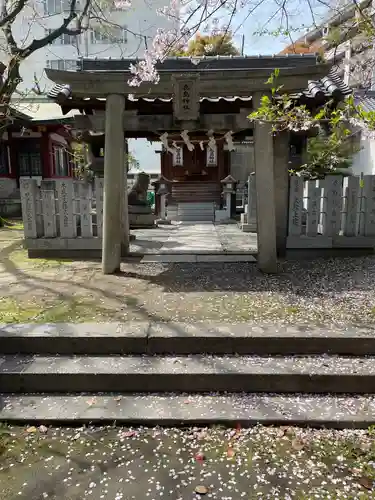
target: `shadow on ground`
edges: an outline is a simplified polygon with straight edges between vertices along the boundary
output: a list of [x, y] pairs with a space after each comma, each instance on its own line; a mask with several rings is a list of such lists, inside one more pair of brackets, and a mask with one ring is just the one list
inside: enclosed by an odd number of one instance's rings
[[[51, 321], [65, 321], [67, 308], [74, 312], [72, 321], [90, 321], [90, 313], [86, 310], [83, 320], [79, 318], [80, 301], [84, 298], [88, 307], [93, 311], [93, 321], [118, 321], [124, 319], [135, 319], [151, 321], [179, 321], [182, 317], [197, 321], [203, 320], [220, 321], [249, 321], [253, 319], [284, 320], [289, 316], [292, 322], [298, 320], [298, 315], [305, 316], [305, 321], [330, 322], [336, 309], [338, 318], [349, 324], [375, 323], [375, 299], [373, 289], [375, 278], [375, 257], [322, 259], [298, 262], [284, 262], [279, 265], [280, 273], [276, 275], [263, 275], [253, 263], [198, 263], [152, 264], [124, 263], [118, 275], [102, 276], [99, 262], [82, 262], [62, 263], [57, 266], [36, 267], [24, 265], [12, 260], [12, 254], [20, 248], [19, 239], [0, 250], [0, 259], [9, 283], [2, 284], [3, 296], [17, 299], [21, 288], [24, 301], [28, 290], [30, 296], [46, 302], [53, 301], [61, 303], [61, 320], [57, 312]], [[204, 309], [210, 313], [204, 318]]]

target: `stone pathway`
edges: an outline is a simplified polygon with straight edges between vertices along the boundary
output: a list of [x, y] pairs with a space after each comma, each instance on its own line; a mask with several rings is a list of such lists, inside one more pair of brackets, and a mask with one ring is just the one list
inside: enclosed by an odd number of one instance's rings
[[250, 255], [257, 252], [257, 237], [255, 233], [243, 233], [236, 224], [220, 225], [216, 225], [208, 223], [186, 224], [175, 224], [168, 226], [161, 226], [155, 229], [139, 230], [133, 231], [136, 236], [136, 239], [131, 246], [130, 251], [136, 254], [165, 254], [178, 255], [213, 254], [218, 255], [223, 254]]

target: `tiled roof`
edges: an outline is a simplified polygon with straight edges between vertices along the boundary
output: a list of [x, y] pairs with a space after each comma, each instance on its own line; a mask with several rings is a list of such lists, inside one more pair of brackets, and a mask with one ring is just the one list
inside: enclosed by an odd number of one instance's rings
[[375, 91], [367, 91], [365, 92], [355, 92], [354, 97], [354, 101], [355, 105], [360, 105], [365, 112], [371, 112], [369, 111], [375, 112]]
[[302, 92], [302, 95], [308, 98], [315, 99], [321, 97], [323, 98], [332, 97], [338, 100], [341, 100], [352, 93], [352, 89], [346, 84], [338, 74], [335, 68], [332, 68], [329, 72], [327, 76], [317, 81], [309, 81], [308, 86], [306, 90]]
[[71, 95], [71, 89], [69, 85], [64, 85], [56, 84], [48, 91], [47, 96], [48, 98], [55, 99], [62, 97], [69, 98]]
[[[71, 94], [70, 87], [69, 85], [61, 85], [57, 84], [48, 92], [47, 96], [52, 99], [64, 98], [69, 98]], [[220, 100], [224, 100], [229, 102], [233, 102], [237, 100], [245, 101], [251, 101], [252, 97], [250, 96], [246, 97], [232, 96], [220, 97], [201, 97], [200, 102], [206, 101], [213, 102], [219, 102]], [[152, 103], [157, 101], [162, 102], [171, 102], [173, 97], [167, 98], [151, 98], [141, 97], [143, 98], [130, 97], [129, 100], [136, 102], [141, 100], [143, 101]], [[104, 98], [99, 100], [105, 100]]]
[[[339, 101], [352, 93], [352, 91], [350, 87], [344, 83], [333, 67], [329, 72], [327, 76], [317, 81], [309, 81], [307, 89], [301, 93], [291, 95], [292, 98], [298, 98], [302, 96], [309, 99], [324, 99], [332, 97]], [[54, 100], [64, 98], [68, 99], [71, 95], [71, 90], [69, 85], [61, 85], [57, 84], [48, 92], [48, 97]], [[222, 100], [233, 102], [237, 100], [246, 101], [251, 101], [251, 96], [246, 97], [232, 96], [227, 96], [225, 97], [201, 97], [200, 102], [206, 100], [212, 102], [218, 102]], [[130, 98], [130, 100], [137, 101], [142, 100], [148, 102], [153, 102], [157, 101], [166, 102], [170, 102], [173, 98], [143, 98]]]

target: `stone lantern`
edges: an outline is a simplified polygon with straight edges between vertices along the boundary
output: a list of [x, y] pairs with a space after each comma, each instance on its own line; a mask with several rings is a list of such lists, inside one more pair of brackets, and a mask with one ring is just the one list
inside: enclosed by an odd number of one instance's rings
[[226, 210], [228, 218], [235, 217], [236, 213], [236, 195], [237, 181], [230, 175], [229, 175], [220, 181], [223, 186], [223, 193], [225, 197], [226, 203]]
[[170, 181], [161, 174], [159, 177], [153, 184], [155, 191], [155, 212], [159, 217], [157, 221], [158, 224], [169, 224], [170, 222], [166, 216], [167, 198], [169, 194], [169, 187]]

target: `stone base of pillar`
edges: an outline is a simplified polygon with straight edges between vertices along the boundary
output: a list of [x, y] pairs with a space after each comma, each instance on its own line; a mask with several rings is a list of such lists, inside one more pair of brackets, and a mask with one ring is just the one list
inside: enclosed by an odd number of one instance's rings
[[129, 223], [130, 229], [143, 229], [151, 228], [155, 227], [155, 216], [152, 214], [129, 214]]
[[250, 221], [247, 220], [247, 213], [242, 213], [241, 216], [240, 225], [240, 229], [244, 232], [256, 232], [257, 230], [257, 223], [256, 219], [250, 219]]
[[157, 219], [156, 222], [157, 225], [170, 225], [171, 223], [171, 221], [167, 219]]
[[[124, 244], [121, 244], [121, 257], [125, 257], [129, 256], [129, 250], [128, 245]], [[136, 236], [134, 234], [130, 234], [129, 237], [129, 241], [134, 241], [136, 240]]]
[[255, 233], [257, 232], [257, 228], [256, 224], [252, 224], [242, 223], [244, 224], [240, 224], [240, 228], [242, 231], [243, 232], [248, 232]]

